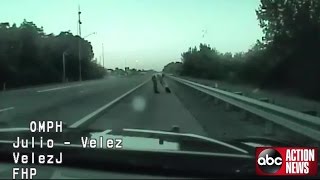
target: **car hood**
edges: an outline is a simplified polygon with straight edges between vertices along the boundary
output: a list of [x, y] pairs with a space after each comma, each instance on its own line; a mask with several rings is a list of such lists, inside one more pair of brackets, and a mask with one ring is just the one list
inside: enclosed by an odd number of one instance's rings
[[110, 129], [102, 130], [78, 129], [68, 128], [62, 133], [31, 133], [28, 128], [6, 128], [4, 129], [0, 129], [0, 143], [9, 142], [15, 142], [18, 137], [30, 140], [33, 136], [35, 142], [39, 142], [40, 136], [44, 140], [49, 139], [53, 139], [56, 144], [64, 145], [64, 142], [68, 141], [72, 145], [82, 147], [82, 142], [91, 139], [97, 140], [97, 144], [102, 145], [101, 147], [107, 149], [112, 147], [107, 147], [107, 141], [116, 144], [111, 148], [119, 147], [119, 149], [153, 151], [180, 151], [203, 152], [223, 153], [240, 154], [250, 154], [254, 152], [255, 147], [264, 146], [272, 146], [289, 145], [286, 143], [261, 137], [249, 137], [241, 139], [235, 139], [231, 141], [223, 141], [194, 134], [168, 131], [164, 131], [140, 129]]

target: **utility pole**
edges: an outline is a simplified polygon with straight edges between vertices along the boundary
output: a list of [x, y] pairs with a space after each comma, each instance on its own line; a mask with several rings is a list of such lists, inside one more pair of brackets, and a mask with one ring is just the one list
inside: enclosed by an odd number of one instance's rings
[[104, 44], [102, 42], [102, 58], [103, 68], [104, 66]]
[[79, 81], [82, 81], [82, 76], [81, 61], [81, 57], [82, 59], [81, 54], [81, 25], [82, 23], [80, 17], [81, 16], [80, 5], [78, 7], [78, 17], [79, 33], [79, 39], [78, 46], [79, 50], [78, 51], [79, 55], [78, 53], [79, 63]]
[[62, 81], [65, 82], [66, 82], [66, 76], [65, 63], [65, 58], [66, 52], [63, 52], [63, 56], [62, 54], [63, 58], [62, 57], [63, 61], [62, 64], [63, 62], [63, 76]]

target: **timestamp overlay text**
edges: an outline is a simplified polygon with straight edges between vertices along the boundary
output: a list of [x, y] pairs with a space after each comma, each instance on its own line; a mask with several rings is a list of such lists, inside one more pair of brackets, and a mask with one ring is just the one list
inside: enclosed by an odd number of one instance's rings
[[[37, 166], [52, 165], [63, 165], [63, 152], [57, 152], [50, 154], [48, 152], [55, 147], [55, 144], [59, 144], [63, 146], [67, 146], [73, 144], [71, 141], [73, 139], [62, 139], [63, 142], [59, 141], [61, 143], [56, 143], [54, 138], [46, 138], [47, 133], [57, 133], [64, 134], [63, 127], [63, 121], [31, 121], [29, 125], [29, 129], [31, 136], [25, 137], [21, 136], [17, 136], [13, 144], [14, 151], [12, 152], [13, 160], [15, 165], [12, 170], [12, 179], [32, 179], [36, 177], [38, 173]], [[79, 148], [94, 148], [117, 149], [122, 149], [122, 145], [123, 141], [122, 138], [107, 138], [107, 136], [102, 136], [97, 136], [98, 138], [87, 137], [87, 136], [79, 137], [77, 138], [81, 138], [73, 141], [80, 141], [82, 146], [76, 146]]]

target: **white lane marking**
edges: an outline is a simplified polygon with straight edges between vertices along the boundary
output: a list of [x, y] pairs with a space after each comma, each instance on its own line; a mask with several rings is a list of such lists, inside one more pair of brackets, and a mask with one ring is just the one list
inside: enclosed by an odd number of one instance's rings
[[84, 84], [78, 84], [80, 85], [76, 85], [66, 86], [54, 88], [42, 90], [39, 90], [37, 91], [38, 93], [51, 91], [64, 89], [69, 88], [81, 86]]
[[66, 141], [65, 140], [64, 145], [70, 145], [72, 143], [68, 141]]
[[101, 107], [95, 111], [87, 115], [70, 126], [72, 128], [77, 128], [84, 123], [89, 120], [93, 118], [98, 114], [102, 112], [106, 109], [108, 108], [131, 93], [151, 80], [147, 80], [144, 82], [132, 89], [120, 96], [115, 99], [107, 104]]
[[8, 111], [9, 110], [13, 110], [15, 108], [13, 107], [7, 107], [9, 108], [0, 109], [0, 112]]

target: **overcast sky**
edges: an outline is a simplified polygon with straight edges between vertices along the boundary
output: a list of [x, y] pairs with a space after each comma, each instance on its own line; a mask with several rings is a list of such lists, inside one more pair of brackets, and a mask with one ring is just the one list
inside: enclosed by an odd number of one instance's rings
[[[180, 59], [181, 53], [187, 50], [191, 46], [197, 46], [202, 42], [207, 43], [221, 52], [236, 52], [245, 51], [253, 45], [257, 39], [261, 39], [262, 35], [262, 31], [259, 27], [255, 12], [259, 4], [259, 0], [9, 0], [2, 0], [0, 8], [0, 22], [7, 22], [20, 24], [23, 20], [32, 21], [38, 26], [43, 26], [46, 33], [51, 33], [58, 34], [62, 31], [70, 31], [77, 35], [77, 11], [79, 3], [82, 13], [82, 35], [85, 36], [94, 32], [98, 33], [85, 38], [92, 42], [95, 57], [100, 58], [102, 51], [102, 43], [104, 44], [105, 66], [109, 68], [119, 67], [123, 68], [125, 64], [132, 67], [161, 70], [168, 63]], [[208, 33], [202, 33], [204, 29]]]

